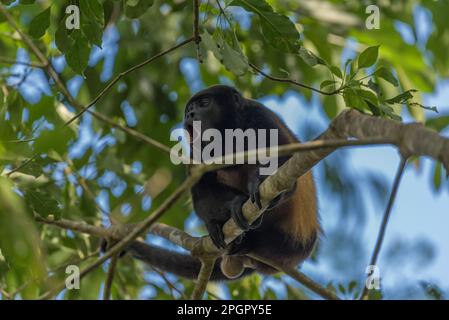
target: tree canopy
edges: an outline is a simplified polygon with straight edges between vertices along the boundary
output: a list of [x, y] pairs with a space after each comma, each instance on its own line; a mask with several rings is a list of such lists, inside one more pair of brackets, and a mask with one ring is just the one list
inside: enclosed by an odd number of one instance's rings
[[[181, 126], [185, 103], [193, 93], [207, 86], [219, 83], [235, 85], [247, 98], [260, 99], [287, 99], [291, 94], [319, 116], [293, 131], [301, 132], [303, 140], [312, 140], [345, 111], [353, 108], [359, 114], [399, 123], [405, 120], [422, 122], [426, 128], [445, 134], [449, 121], [449, 109], [445, 105], [427, 105], [422, 96], [436, 91], [441, 80], [449, 76], [449, 30], [446, 18], [449, 7], [448, 1], [376, 1], [372, 6], [368, 1], [228, 0], [189, 1], [179, 0], [88, 0], [66, 1], [0, 0], [0, 298], [39, 298], [51, 293], [63, 299], [101, 299], [108, 278], [108, 266], [115, 264], [111, 293], [114, 299], [144, 298], [165, 299], [189, 297], [195, 289], [195, 282], [148, 268], [127, 256], [87, 271], [78, 290], [51, 291], [66, 280], [67, 265], [77, 265], [82, 270], [98, 258], [100, 237], [52, 225], [56, 221], [75, 221], [98, 227], [116, 223], [131, 224], [143, 221], [163, 207], [186, 181], [185, 167], [171, 163], [169, 152], [175, 141], [170, 140], [170, 131]], [[352, 223], [377, 231], [378, 227], [368, 225], [364, 205], [368, 198], [359, 194], [362, 184], [382, 209], [387, 205], [389, 186], [375, 171], [356, 177], [347, 160], [349, 150], [334, 155], [317, 169], [323, 192], [334, 200], [338, 224], [323, 239], [339, 250], [348, 251], [346, 261], [334, 251], [316, 249], [310, 263], [319, 266], [323, 255], [332, 255], [327, 262], [336, 272], [314, 274], [315, 280], [329, 292], [344, 298], [359, 298], [365, 283], [365, 270], [352, 270], [346, 263], [366, 258], [365, 246], [347, 226]], [[233, 282], [208, 285], [205, 298], [260, 299], [293, 299], [314, 298], [318, 295], [281, 273], [267, 278], [257, 275]], [[157, 221], [195, 235], [205, 235], [205, 229], [193, 215], [188, 192], [182, 192]], [[448, 191], [445, 175], [449, 159], [447, 153], [433, 157], [431, 178], [434, 192]], [[448, 297], [437, 283], [425, 282], [409, 296], [437, 298]], [[408, 250], [402, 246], [388, 257], [393, 259], [403, 250], [406, 254], [431, 255], [432, 249], [425, 241]], [[178, 246], [149, 234], [146, 239], [177, 250]], [[419, 167], [421, 151], [413, 148], [409, 162]], [[383, 298], [383, 291], [370, 292], [370, 298]], [[405, 285], [396, 292], [401, 297], [410, 288]]]

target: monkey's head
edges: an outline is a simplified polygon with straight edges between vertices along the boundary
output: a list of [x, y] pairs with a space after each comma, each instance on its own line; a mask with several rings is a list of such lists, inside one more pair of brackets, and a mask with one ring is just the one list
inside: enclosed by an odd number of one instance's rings
[[213, 128], [223, 131], [225, 129], [234, 129], [238, 124], [241, 111], [244, 107], [245, 100], [239, 92], [235, 88], [224, 85], [216, 85], [198, 92], [187, 102], [184, 115], [184, 127], [189, 133], [192, 142], [193, 130], [193, 121], [201, 121], [201, 127], [202, 131]]

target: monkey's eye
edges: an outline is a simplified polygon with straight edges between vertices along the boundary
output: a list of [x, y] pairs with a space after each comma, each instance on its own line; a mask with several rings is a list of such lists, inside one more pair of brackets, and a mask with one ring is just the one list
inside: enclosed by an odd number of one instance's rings
[[208, 98], [202, 98], [198, 100], [198, 105], [201, 107], [207, 107], [209, 105], [210, 99]]

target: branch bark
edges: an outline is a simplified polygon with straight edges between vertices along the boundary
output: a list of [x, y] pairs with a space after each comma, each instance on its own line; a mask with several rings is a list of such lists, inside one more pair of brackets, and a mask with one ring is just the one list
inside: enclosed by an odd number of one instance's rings
[[113, 281], [118, 260], [118, 253], [111, 258], [108, 270], [108, 272], [104, 287], [103, 300], [109, 300], [111, 296], [112, 283]]
[[216, 259], [215, 257], [210, 257], [206, 258], [202, 258], [201, 261], [201, 268], [199, 273], [197, 279], [191, 298], [193, 300], [197, 300], [202, 299], [211, 275], [213, 270]]

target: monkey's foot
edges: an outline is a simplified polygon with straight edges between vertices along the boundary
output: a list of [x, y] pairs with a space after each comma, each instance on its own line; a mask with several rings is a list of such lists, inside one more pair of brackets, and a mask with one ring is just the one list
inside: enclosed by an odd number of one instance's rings
[[224, 249], [227, 245], [226, 244], [224, 235], [222, 229], [223, 224], [222, 224], [215, 220], [212, 220], [206, 224], [206, 226], [212, 241], [216, 247], [220, 249]]
[[231, 216], [234, 221], [239, 228], [244, 231], [248, 231], [248, 230], [257, 228], [261, 225], [262, 221], [262, 216], [261, 216], [255, 221], [251, 224], [247, 221], [243, 214], [242, 209], [243, 204], [248, 200], [245, 196], [236, 196], [231, 203]]

